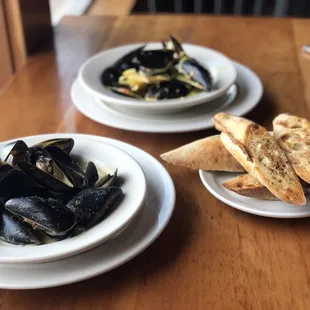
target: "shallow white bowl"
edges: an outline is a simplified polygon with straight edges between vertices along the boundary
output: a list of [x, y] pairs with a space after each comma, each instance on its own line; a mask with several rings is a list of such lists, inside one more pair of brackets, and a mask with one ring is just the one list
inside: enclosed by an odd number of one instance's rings
[[[0, 244], [0, 263], [36, 263], [50, 261], [70, 256], [87, 250], [121, 233], [130, 223], [142, 207], [145, 200], [146, 190], [146, 180], [143, 171], [137, 162], [129, 155], [115, 146], [103, 142], [78, 135], [70, 134], [56, 134], [54, 135], [49, 135], [48, 139], [59, 137], [72, 137], [75, 141], [75, 145], [72, 151], [72, 154], [83, 156], [105, 167], [109, 170], [113, 171], [118, 167], [119, 176], [122, 180], [121, 187], [123, 191], [123, 198], [113, 211], [103, 220], [96, 225], [84, 232], [74, 237], [53, 243], [35, 246], [13, 246], [4, 244]], [[46, 136], [31, 136], [33, 137], [18, 138], [23, 140], [30, 146], [34, 144], [47, 139]], [[0, 146], [6, 143], [14, 141], [14, 140], [2, 142]]]
[[247, 197], [235, 193], [225, 188], [222, 183], [239, 175], [241, 173], [219, 172], [209, 172], [200, 170], [199, 173], [202, 182], [211, 194], [221, 201], [230, 206], [241, 211], [260, 216], [276, 218], [299, 218], [310, 217], [310, 201], [308, 200], [305, 206], [297, 206], [281, 201], [271, 201]]
[[[79, 72], [79, 79], [85, 89], [103, 102], [120, 106], [124, 108], [133, 109], [140, 112], [147, 112], [151, 113], [158, 112], [164, 113], [167, 112], [172, 113], [214, 100], [224, 94], [228, 89], [236, 80], [237, 72], [233, 63], [224, 55], [214, 50], [200, 46], [191, 44], [183, 44], [185, 52], [190, 56], [198, 60], [203, 65], [209, 69], [214, 79], [216, 89], [210, 92], [202, 92], [194, 96], [187, 97], [180, 99], [175, 99], [163, 100], [152, 102], [122, 96], [114, 93], [106, 87], [101, 84], [100, 77], [104, 69], [110, 66], [121, 57], [131, 51], [144, 44], [130, 44], [106, 50], [90, 58], [81, 68]], [[162, 47], [161, 43], [149, 43], [146, 49], [158, 49]]]

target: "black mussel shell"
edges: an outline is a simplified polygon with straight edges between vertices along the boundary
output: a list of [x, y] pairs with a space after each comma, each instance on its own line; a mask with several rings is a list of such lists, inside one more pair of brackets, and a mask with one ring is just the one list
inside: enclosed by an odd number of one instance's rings
[[185, 84], [180, 81], [176, 80], [172, 80], [170, 81], [161, 82], [161, 83], [157, 85], [151, 85], [148, 89], [145, 98], [147, 100], [156, 100], [171, 99], [183, 97], [187, 96], [191, 90], [192, 89]]
[[5, 207], [8, 211], [17, 216], [21, 218], [26, 222], [30, 224], [35, 228], [40, 229], [46, 232], [50, 235], [60, 236], [63, 235], [74, 227], [75, 223], [75, 215], [72, 210], [62, 203], [56, 200], [49, 198], [50, 199], [45, 199], [35, 196], [29, 197], [13, 198], [9, 200], [5, 203]]
[[[0, 151], [1, 155], [1, 159], [3, 159], [3, 161], [7, 162], [15, 166], [17, 161], [23, 161], [25, 157], [28, 148], [27, 144], [23, 141], [22, 140], [18, 140], [3, 146]], [[10, 161], [9, 159], [12, 155], [12, 160]]]
[[0, 180], [1, 182], [2, 178], [6, 176], [7, 174], [8, 173], [13, 170], [15, 169], [12, 166], [5, 162], [1, 162], [0, 165]]
[[180, 42], [172, 36], [170, 34], [170, 42], [172, 42], [174, 50], [178, 55], [180, 57], [184, 55], [185, 54], [182, 46]]
[[29, 196], [37, 194], [44, 195], [48, 195], [48, 191], [37, 184], [34, 181], [21, 171], [13, 168], [1, 178], [0, 183], [0, 196], [2, 201], [18, 196]]
[[98, 180], [99, 178], [98, 172], [95, 164], [91, 161], [89, 161], [87, 166], [85, 175], [87, 180], [87, 186], [89, 187], [93, 187]]
[[82, 169], [73, 157], [67, 154], [67, 153], [56, 147], [48, 146], [46, 149], [52, 157], [52, 158], [58, 162], [62, 165], [65, 165], [71, 168], [79, 173], [83, 175], [84, 173]]
[[199, 89], [207, 91], [211, 91], [213, 87], [213, 79], [211, 73], [194, 59], [186, 57], [183, 57], [180, 62], [176, 65], [178, 71], [181, 75], [180, 78], [182, 81], [187, 83]]
[[75, 160], [69, 155], [60, 149], [55, 147], [47, 147], [46, 149], [63, 172], [73, 185], [74, 187], [78, 188], [82, 188], [86, 186], [86, 181], [85, 179], [84, 172]]
[[95, 188], [85, 189], [75, 196], [72, 200], [68, 202], [67, 206], [75, 212], [76, 216], [76, 227], [80, 230], [84, 230], [94, 225], [103, 218], [106, 213], [113, 207], [122, 194], [122, 190], [117, 187], [110, 187], [108, 188]]
[[69, 180], [64, 175], [64, 180], [66, 180], [66, 182], [63, 181], [46, 172], [34, 165], [28, 162], [17, 162], [17, 167], [22, 171], [30, 178], [40, 185], [47, 188], [47, 189], [57, 191], [66, 191], [70, 190], [74, 187], [73, 186]]
[[100, 78], [103, 85], [111, 87], [117, 87], [119, 86], [118, 82], [120, 77], [122, 73], [121, 71], [114, 67], [107, 67], [102, 73]]
[[14, 216], [8, 212], [4, 211], [0, 216], [0, 240], [11, 244], [18, 245], [36, 245], [41, 244], [39, 240], [35, 235], [31, 227], [18, 218]]
[[51, 139], [43, 141], [31, 147], [32, 148], [38, 148], [36, 147], [42, 148], [51, 147], [55, 147], [59, 148], [68, 154], [70, 153], [74, 146], [74, 139], [70, 138], [54, 138], [56, 139]]
[[135, 49], [122, 57], [117, 61], [113, 64], [113, 67], [122, 72], [126, 70], [131, 68], [135, 68], [137, 69], [139, 68], [139, 64], [138, 63], [137, 58], [143, 49], [144, 49], [145, 45], [144, 45]]
[[142, 52], [137, 56], [139, 65], [140, 65], [140, 69], [144, 70], [148, 70], [150, 71], [162, 69], [164, 70], [168, 69], [169, 65], [173, 62], [174, 51], [168, 50], [148, 50]]

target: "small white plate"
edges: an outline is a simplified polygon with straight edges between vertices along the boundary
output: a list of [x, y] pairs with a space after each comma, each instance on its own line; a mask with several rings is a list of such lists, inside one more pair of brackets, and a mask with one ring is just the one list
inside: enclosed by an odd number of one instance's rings
[[225, 172], [208, 172], [200, 170], [199, 173], [202, 182], [211, 194], [221, 201], [230, 206], [239, 210], [256, 215], [275, 218], [301, 218], [310, 216], [310, 204], [309, 199], [305, 206], [296, 206], [280, 201], [270, 201], [241, 196], [227, 189], [221, 184], [224, 182], [241, 174]]
[[[117, 267], [135, 257], [153, 243], [162, 232], [168, 223], [173, 212], [175, 201], [175, 191], [173, 183], [166, 169], [153, 157], [140, 149], [125, 143], [119, 141], [95, 136], [81, 135], [75, 135], [75, 137], [82, 137], [111, 144], [123, 150], [135, 158], [144, 171], [147, 182], [147, 195], [145, 204], [137, 216], [123, 233], [93, 249], [83, 253], [57, 261], [40, 264], [4, 265], [0, 265], [0, 288], [7, 289], [30, 289], [50, 287], [67, 284], [87, 279], [108, 271]], [[58, 135], [46, 135], [43, 139], [48, 139], [59, 136]]]
[[121, 113], [112, 108], [100, 103], [89, 93], [88, 93], [77, 79], [73, 84], [71, 90], [71, 97], [73, 102], [79, 111], [91, 119], [99, 123], [113, 127], [128, 130], [142, 132], [162, 133], [185, 132], [196, 131], [214, 127], [212, 118], [216, 112], [223, 111], [239, 116], [246, 114], [258, 104], [261, 98], [263, 91], [262, 83], [256, 74], [246, 67], [236, 62], [235, 64], [238, 73], [236, 83], [238, 85], [237, 98], [233, 100], [235, 95], [233, 88], [225, 95], [205, 105], [198, 106], [187, 110], [181, 113], [176, 113], [172, 115], [143, 115], [128, 113]]
[[[87, 158], [104, 167], [112, 171], [118, 168], [119, 175], [122, 179], [123, 198], [116, 208], [101, 222], [84, 232], [74, 237], [53, 243], [35, 246], [13, 246], [0, 244], [0, 263], [36, 263], [50, 261], [73, 255], [87, 250], [103, 242], [116, 235], [126, 228], [137, 214], [143, 205], [146, 193], [146, 180], [143, 171], [137, 162], [128, 154], [116, 147], [104, 142], [99, 142], [93, 139], [73, 134], [65, 136], [70, 136], [75, 140], [75, 144], [72, 153]], [[44, 135], [20, 138], [30, 146], [48, 138]], [[53, 138], [63, 137], [65, 135], [59, 134], [54, 134]], [[1, 143], [1, 145], [14, 141], [14, 140]]]
[[[215, 84], [215, 90], [208, 92], [202, 92], [194, 96], [178, 99], [161, 100], [156, 102], [149, 102], [142, 100], [127, 97], [116, 94], [103, 85], [99, 79], [104, 69], [110, 66], [116, 61], [124, 55], [134, 50], [144, 44], [130, 44], [106, 50], [90, 58], [86, 62], [81, 68], [79, 72], [79, 80], [87, 91], [104, 102], [136, 111], [147, 113], [157, 112], [166, 113], [176, 112], [194, 106], [202, 104], [215, 99], [219, 97], [225, 93], [231, 85], [235, 82], [237, 73], [235, 66], [226, 56], [214, 50], [200, 46], [191, 44], [182, 44], [186, 53], [190, 56], [196, 59], [203, 65], [209, 69], [213, 77]], [[162, 48], [162, 43], [148, 43], [146, 49], [158, 49]]]

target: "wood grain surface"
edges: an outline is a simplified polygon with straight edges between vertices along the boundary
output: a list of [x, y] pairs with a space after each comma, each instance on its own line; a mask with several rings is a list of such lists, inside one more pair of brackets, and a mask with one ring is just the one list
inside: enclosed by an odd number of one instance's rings
[[[188, 309], [310, 309], [310, 219], [288, 220], [269, 219], [243, 213], [227, 206], [211, 195], [201, 184], [198, 174], [165, 164], [175, 183], [177, 195], [176, 209], [170, 223], [157, 241], [135, 259], [108, 273], [86, 281], [57, 288], [28, 291], [0, 290], [0, 309], [165, 309], [169, 310]], [[310, 21], [283, 19], [163, 15], [159, 16], [97, 17], [69, 17], [64, 19], [55, 31], [55, 50], [47, 50], [31, 58], [0, 98], [2, 109], [0, 127], [0, 140], [27, 135], [54, 132], [79, 132], [111, 137], [136, 145], [158, 158], [159, 154], [189, 142], [212, 134], [214, 130], [183, 134], [156, 134], [136, 133], [111, 128], [95, 123], [76, 111], [71, 102], [69, 93], [71, 84], [76, 77], [79, 66], [90, 56], [99, 50], [121, 44], [164, 39], [171, 33], [181, 40], [217, 49], [233, 59], [246, 65], [257, 72], [264, 84], [264, 96], [258, 107], [246, 116], [271, 129], [271, 118], [280, 112], [289, 112], [310, 118], [310, 59], [301, 53], [301, 45], [310, 43], [309, 31]]]

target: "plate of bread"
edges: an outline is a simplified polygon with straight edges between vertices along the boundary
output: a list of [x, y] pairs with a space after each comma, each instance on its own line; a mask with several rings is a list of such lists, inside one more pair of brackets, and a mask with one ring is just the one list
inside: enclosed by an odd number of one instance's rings
[[272, 132], [248, 119], [221, 112], [216, 114], [213, 118], [215, 128], [220, 131], [220, 134], [201, 139], [162, 154], [161, 158], [171, 164], [186, 167], [192, 170], [198, 170], [202, 182], [212, 195], [226, 204], [242, 211], [262, 216], [281, 218], [297, 218], [310, 216], [310, 200], [306, 198], [310, 190], [310, 122], [303, 118], [288, 114], [280, 114], [274, 118]]

